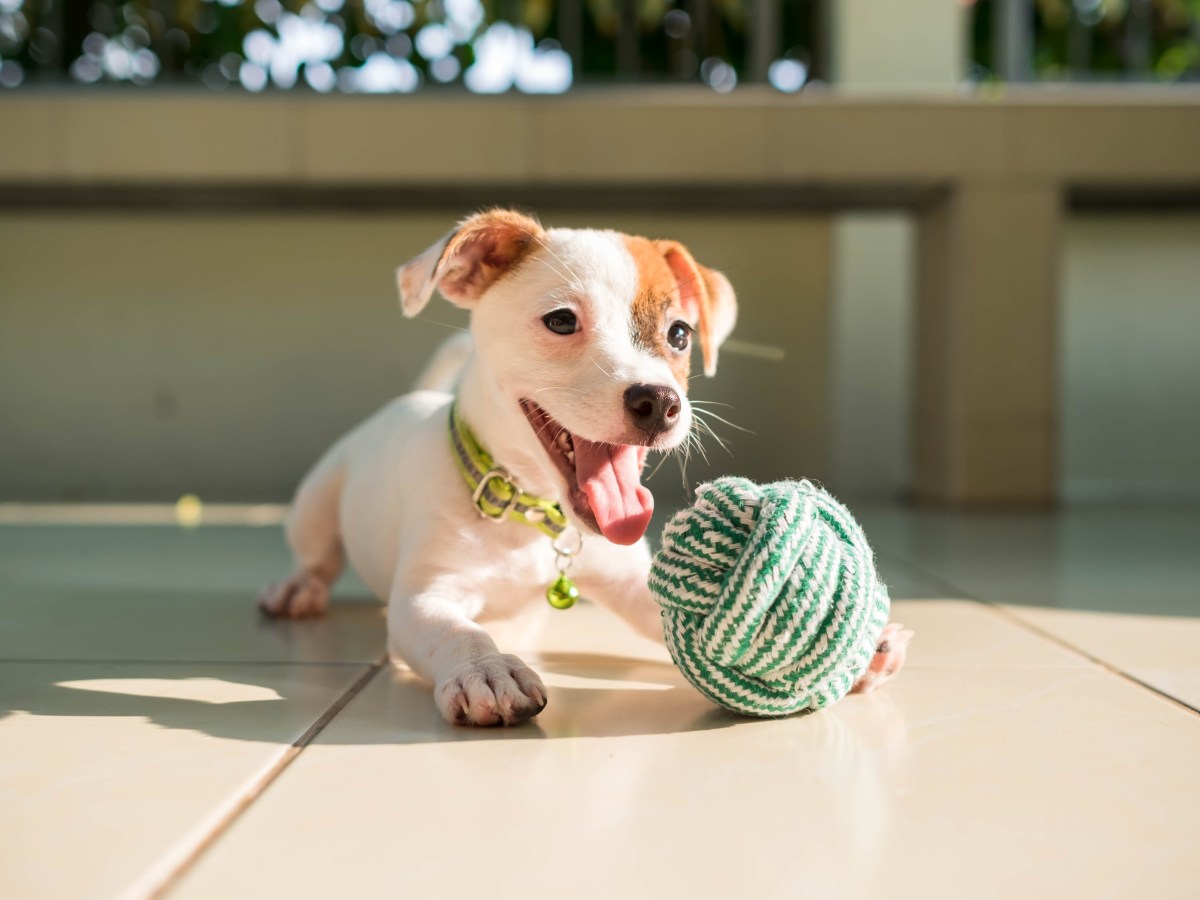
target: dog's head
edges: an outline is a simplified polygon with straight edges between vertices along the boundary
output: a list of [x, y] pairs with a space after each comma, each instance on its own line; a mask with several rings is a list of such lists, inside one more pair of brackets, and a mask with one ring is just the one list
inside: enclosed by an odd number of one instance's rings
[[706, 375], [716, 371], [718, 347], [733, 328], [737, 310], [733, 290], [724, 275], [697, 264], [683, 244], [604, 231], [544, 228], [531, 217], [503, 209], [474, 215], [397, 272], [404, 313], [416, 316], [437, 289], [451, 302], [472, 311], [472, 330], [479, 362], [507, 402], [522, 411], [550, 466], [562, 481], [575, 520], [618, 544], [632, 544], [642, 537], [653, 511], [653, 497], [640, 481], [648, 450], [671, 451], [685, 442], [694, 420], [686, 394], [693, 342], [699, 342]]

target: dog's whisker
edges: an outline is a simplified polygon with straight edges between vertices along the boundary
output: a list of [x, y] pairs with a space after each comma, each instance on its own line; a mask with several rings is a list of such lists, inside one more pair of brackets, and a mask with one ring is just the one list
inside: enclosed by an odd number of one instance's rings
[[685, 447], [684, 453], [675, 455], [679, 463], [681, 483], [687, 493], [690, 489], [689, 483], [687, 477], [686, 468], [690, 453], [690, 448]]
[[554, 272], [558, 276], [568, 283], [571, 287], [577, 290], [579, 289], [579, 284], [578, 280], [567, 273], [563, 271], [553, 264], [550, 260], [543, 258], [544, 264]]
[[615, 379], [615, 373], [607, 370], [594, 358], [590, 358], [591, 361], [606, 377]]
[[648, 480], [654, 478], [667, 460], [671, 454], [662, 454], [657, 464], [646, 478]]
[[[539, 438], [546, 429], [552, 425], [558, 425], [556, 421], [548, 417], [537, 430], [536, 434]], [[559, 425], [559, 433], [560, 434], [567, 429]], [[557, 433], [553, 439], [556, 441], [559, 435]]]
[[710, 410], [699, 409], [693, 408], [693, 412], [698, 419], [703, 416], [715, 420], [744, 433], [753, 435], [756, 433], [751, 430], [735, 424]]
[[557, 425], [558, 423], [548, 415], [544, 416], [544, 420], [540, 426], [535, 432], [535, 436], [540, 437], [545, 430], [552, 425]]
[[[693, 425], [693, 429], [688, 432], [687, 441], [693, 444], [695, 448], [707, 465], [709, 461], [706, 451], [700, 438]], [[693, 420], [697, 422], [698, 420]]]
[[725, 452], [731, 456], [733, 455], [729, 448], [709, 425], [701, 420], [697, 419], [698, 424], [705, 429]]
[[543, 238], [528, 231], [529, 236], [532, 238], [561, 264], [568, 271], [564, 273], [552, 265], [550, 266], [558, 274], [570, 283], [572, 287], [578, 290], [582, 290], [582, 279], [563, 258], [555, 252]]
[[[699, 428], [704, 426], [705, 423], [698, 419], [694, 419], [692, 432], [698, 449], [706, 463], [710, 462], [703, 442], [702, 435]], [[711, 429], [707, 429], [711, 435]]]
[[451, 330], [462, 332], [469, 332], [468, 327], [459, 326], [423, 317], [419, 320], [426, 323], [432, 324]]
[[572, 268], [548, 243], [543, 237], [529, 232], [530, 236], [542, 247], [560, 263], [566, 268], [569, 274], [569, 279], [577, 283], [580, 281], [578, 274]]

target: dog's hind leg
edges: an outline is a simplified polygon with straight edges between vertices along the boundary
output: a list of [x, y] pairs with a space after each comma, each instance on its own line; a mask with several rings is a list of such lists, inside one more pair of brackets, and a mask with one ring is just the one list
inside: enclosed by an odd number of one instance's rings
[[297, 491], [286, 525], [286, 536], [295, 560], [295, 570], [286, 580], [268, 585], [258, 597], [258, 606], [264, 614], [274, 617], [304, 618], [322, 615], [328, 606], [331, 586], [343, 569], [345, 560], [339, 525], [339, 507], [344, 477], [343, 453], [336, 445], [304, 479]]

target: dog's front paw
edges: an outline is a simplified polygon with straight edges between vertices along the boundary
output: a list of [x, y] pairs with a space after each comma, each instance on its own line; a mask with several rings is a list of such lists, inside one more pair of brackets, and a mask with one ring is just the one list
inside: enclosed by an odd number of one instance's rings
[[547, 691], [538, 675], [515, 655], [493, 655], [461, 665], [435, 688], [435, 701], [443, 716], [452, 724], [486, 726], [519, 724], [539, 714], [547, 703]]
[[869, 693], [890, 680], [904, 665], [907, 654], [907, 647], [914, 633], [897, 622], [887, 625], [879, 641], [874, 655], [866, 671], [852, 689], [852, 693]]
[[325, 612], [329, 602], [329, 586], [315, 575], [306, 572], [295, 575], [284, 581], [271, 584], [259, 595], [257, 603], [261, 613], [274, 618], [306, 618], [320, 616]]

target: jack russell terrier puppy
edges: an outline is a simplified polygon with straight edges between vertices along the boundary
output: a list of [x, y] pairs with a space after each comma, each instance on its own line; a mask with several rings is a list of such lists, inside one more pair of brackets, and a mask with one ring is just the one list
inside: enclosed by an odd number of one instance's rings
[[[694, 426], [686, 394], [693, 339], [699, 343], [705, 374], [715, 373], [719, 348], [737, 318], [734, 292], [724, 275], [698, 264], [682, 244], [597, 230], [547, 229], [521, 212], [497, 209], [472, 216], [396, 273], [405, 316], [417, 316], [435, 292], [471, 312], [469, 350], [460, 341], [439, 354], [418, 386], [444, 389], [415, 391], [394, 401], [336, 443], [302, 481], [285, 528], [296, 566], [289, 579], [266, 587], [257, 602], [268, 616], [300, 618], [324, 613], [332, 584], [348, 559], [370, 589], [388, 604], [388, 650], [432, 684], [439, 712], [452, 724], [515, 725], [540, 713], [548, 694], [538, 675], [517, 656], [502, 654], [480, 622], [512, 618], [539, 604], [567, 605], [577, 592], [611, 609], [641, 633], [661, 643], [660, 613], [646, 584], [651, 558], [645, 538], [654, 500], [640, 478], [649, 451], [668, 452], [681, 446]], [[902, 665], [907, 636], [891, 625], [860, 688], [879, 684]]]

